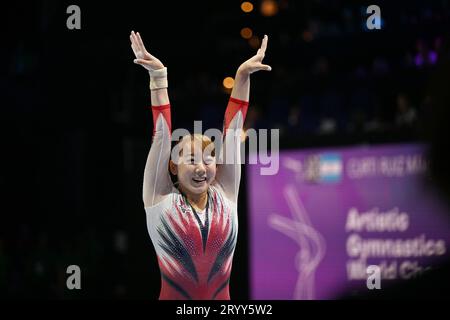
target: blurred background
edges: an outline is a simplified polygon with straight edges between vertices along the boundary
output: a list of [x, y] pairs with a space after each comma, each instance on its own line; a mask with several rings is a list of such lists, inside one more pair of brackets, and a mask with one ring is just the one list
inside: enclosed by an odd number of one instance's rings
[[[157, 298], [160, 290], [160, 276], [153, 247], [147, 232], [142, 199], [142, 175], [151, 141], [152, 121], [147, 72], [134, 64], [128, 36], [131, 30], [140, 31], [148, 50], [168, 67], [170, 96], [172, 107], [172, 127], [193, 129], [193, 120], [203, 120], [203, 128], [222, 128], [223, 116], [237, 67], [255, 53], [264, 34], [269, 34], [268, 48], [264, 62], [272, 66], [272, 72], [252, 74], [250, 103], [245, 128], [280, 130], [280, 147], [285, 150], [385, 144], [426, 142], [425, 118], [431, 106], [427, 86], [440, 61], [448, 59], [450, 20], [450, 1], [304, 1], [281, 0], [221, 1], [74, 2], [46, 0], [29, 3], [8, 2], [1, 19], [2, 39], [0, 84], [2, 95], [0, 112], [2, 149], [0, 182], [2, 187], [0, 234], [0, 296], [18, 298]], [[244, 169], [239, 200], [240, 227], [230, 287], [232, 299], [249, 299], [249, 232], [247, 181], [248, 164]], [[72, 264], [80, 265], [82, 272], [82, 290], [66, 290], [66, 267]], [[368, 15], [365, 11], [370, 3], [381, 7], [382, 29], [369, 31], [365, 25]], [[75, 3], [81, 8], [81, 30], [68, 30], [66, 7]]]

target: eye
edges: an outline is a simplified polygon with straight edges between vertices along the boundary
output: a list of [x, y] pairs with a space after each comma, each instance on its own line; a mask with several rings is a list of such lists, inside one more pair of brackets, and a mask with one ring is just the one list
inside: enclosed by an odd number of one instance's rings
[[206, 164], [208, 165], [213, 163], [214, 159], [213, 157], [206, 157], [204, 160], [205, 164]]

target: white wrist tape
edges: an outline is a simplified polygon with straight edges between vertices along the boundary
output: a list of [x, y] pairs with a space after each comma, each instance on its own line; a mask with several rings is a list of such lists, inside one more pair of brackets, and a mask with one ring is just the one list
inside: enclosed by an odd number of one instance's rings
[[164, 68], [156, 70], [149, 71], [150, 75], [150, 90], [166, 88], [168, 87], [167, 74], [167, 67], [164, 67]]

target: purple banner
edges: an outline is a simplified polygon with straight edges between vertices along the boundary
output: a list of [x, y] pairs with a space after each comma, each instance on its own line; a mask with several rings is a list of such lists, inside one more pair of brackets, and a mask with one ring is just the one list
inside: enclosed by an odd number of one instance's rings
[[424, 179], [427, 167], [424, 147], [419, 145], [390, 145], [386, 146], [290, 151], [280, 153], [280, 166], [278, 174], [270, 176], [261, 175], [261, 165], [248, 165], [247, 170], [248, 179], [250, 242], [250, 287], [252, 299], [334, 299], [344, 292], [367, 290], [368, 265], [377, 265], [381, 276], [381, 284], [394, 281], [406, 281], [432, 268], [434, 263], [448, 256], [450, 233], [448, 211]]

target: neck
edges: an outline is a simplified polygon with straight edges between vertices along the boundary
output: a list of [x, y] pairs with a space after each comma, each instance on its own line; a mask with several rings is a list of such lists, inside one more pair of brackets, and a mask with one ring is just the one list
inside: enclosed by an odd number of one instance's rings
[[189, 192], [187, 192], [182, 188], [181, 188], [183, 193], [187, 196], [186, 197], [191, 205], [197, 209], [201, 210], [205, 209], [207, 202], [207, 195], [208, 195], [207, 191], [204, 192], [200, 194], [193, 194]]

